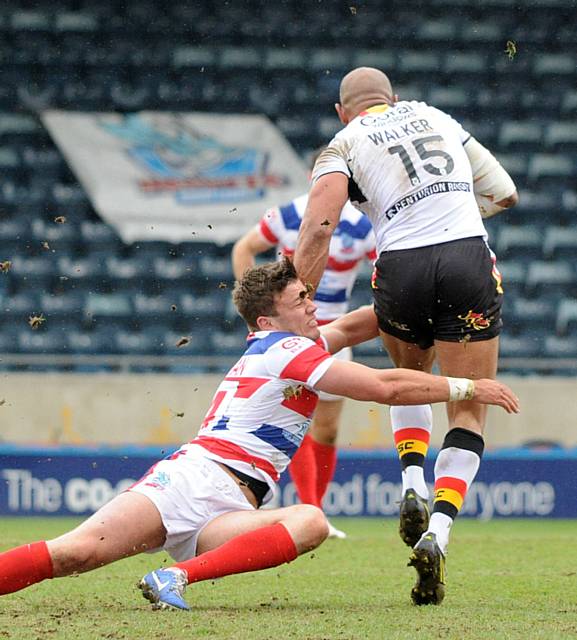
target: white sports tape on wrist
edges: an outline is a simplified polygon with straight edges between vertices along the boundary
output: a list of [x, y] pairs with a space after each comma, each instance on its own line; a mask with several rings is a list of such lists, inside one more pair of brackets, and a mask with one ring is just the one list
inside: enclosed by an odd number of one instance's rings
[[449, 401], [471, 400], [473, 398], [475, 390], [475, 385], [473, 380], [462, 378], [457, 378], [447, 377], [450, 392]]

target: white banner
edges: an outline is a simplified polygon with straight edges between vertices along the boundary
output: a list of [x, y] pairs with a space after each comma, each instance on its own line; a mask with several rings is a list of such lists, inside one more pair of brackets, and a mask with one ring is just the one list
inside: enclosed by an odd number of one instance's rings
[[176, 243], [193, 240], [211, 241], [221, 244], [234, 241], [256, 222], [268, 207], [287, 202], [308, 189], [308, 173], [305, 165], [276, 127], [262, 115], [222, 115], [218, 114], [141, 112], [133, 114], [90, 113], [47, 111], [42, 114], [42, 120], [88, 194], [95, 209], [104, 220], [114, 226], [125, 243], [140, 240], [164, 240]]

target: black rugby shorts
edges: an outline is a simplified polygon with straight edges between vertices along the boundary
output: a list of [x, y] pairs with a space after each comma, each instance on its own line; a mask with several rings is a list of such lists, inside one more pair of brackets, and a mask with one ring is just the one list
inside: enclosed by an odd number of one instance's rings
[[452, 342], [487, 340], [499, 335], [502, 325], [501, 316], [502, 296], [501, 277], [496, 267], [494, 257], [482, 237], [473, 237], [420, 248], [382, 252], [376, 262], [373, 283], [373, 292], [379, 327], [383, 332], [425, 349], [433, 346], [435, 340]]

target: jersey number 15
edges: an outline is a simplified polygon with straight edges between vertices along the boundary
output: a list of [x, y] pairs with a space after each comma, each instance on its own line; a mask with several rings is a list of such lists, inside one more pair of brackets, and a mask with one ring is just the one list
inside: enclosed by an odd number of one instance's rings
[[[435, 143], [444, 142], [442, 136], [438, 135], [431, 135], [412, 140], [412, 144], [419, 157], [423, 162], [422, 167], [427, 173], [437, 176], [449, 175], [454, 170], [454, 160], [448, 153], [440, 149], [429, 149], [426, 145]], [[396, 145], [388, 148], [388, 152], [392, 155], [398, 154], [403, 163], [405, 169], [412, 185], [415, 186], [421, 182], [414, 164], [407, 149], [404, 145]], [[441, 167], [425, 161], [433, 158], [441, 158], [444, 162]]]

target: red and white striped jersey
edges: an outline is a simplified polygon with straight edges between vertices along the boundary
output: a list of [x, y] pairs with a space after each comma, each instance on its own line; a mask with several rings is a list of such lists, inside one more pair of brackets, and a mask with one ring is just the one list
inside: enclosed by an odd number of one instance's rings
[[[366, 216], [347, 202], [342, 211], [340, 219], [331, 240], [327, 265], [317, 290], [314, 301], [317, 306], [317, 319], [322, 322], [336, 319], [348, 311], [351, 294], [357, 276], [361, 261], [366, 258], [373, 262], [376, 258], [375, 239], [371, 224]], [[278, 245], [280, 255], [294, 255], [299, 230], [308, 200], [308, 195], [304, 194], [287, 205], [273, 208], [267, 211], [259, 223], [258, 228], [263, 238], [273, 245]]]
[[206, 457], [222, 462], [247, 474], [265, 481], [272, 488], [300, 445], [309, 426], [318, 398], [314, 390], [315, 385], [334, 361], [326, 350], [308, 338], [285, 332], [259, 332], [248, 334], [248, 349], [227, 374], [217, 390], [197, 437], [184, 447], [202, 445]]

